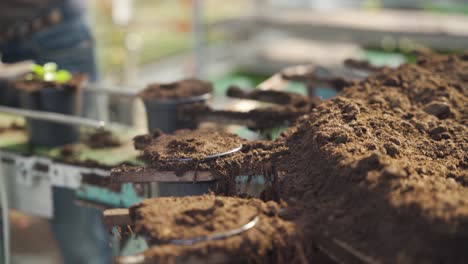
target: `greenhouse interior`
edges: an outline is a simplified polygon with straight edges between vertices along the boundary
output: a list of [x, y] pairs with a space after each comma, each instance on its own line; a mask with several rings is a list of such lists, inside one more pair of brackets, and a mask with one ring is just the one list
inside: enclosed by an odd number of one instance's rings
[[468, 263], [468, 2], [463, 0], [224, 0], [1, 0], [0, 13], [0, 264], [34, 264], [253, 263], [367, 263]]

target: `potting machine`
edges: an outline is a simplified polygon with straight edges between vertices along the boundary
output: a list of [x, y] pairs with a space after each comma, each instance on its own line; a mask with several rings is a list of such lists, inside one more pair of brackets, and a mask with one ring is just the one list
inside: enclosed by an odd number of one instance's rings
[[[111, 168], [123, 163], [140, 164], [137, 159], [138, 153], [133, 147], [131, 138], [140, 132], [134, 129], [113, 123], [57, 113], [23, 109], [12, 107], [0, 106], [0, 125], [7, 128], [12, 122], [23, 128], [26, 120], [44, 121], [81, 127], [83, 130], [110, 129], [121, 137], [122, 146], [107, 148], [100, 150], [94, 150], [83, 144], [73, 144], [79, 151], [79, 156], [72, 162], [64, 160], [62, 156], [63, 146], [48, 148], [31, 148], [27, 134], [24, 130], [7, 130], [0, 134], [0, 156], [2, 187], [2, 208], [14, 208], [30, 214], [48, 218], [53, 217], [52, 188], [56, 187], [76, 189], [77, 201], [83, 204], [107, 208], [120, 207], [128, 207], [144, 198], [159, 195], [156, 182], [193, 182], [193, 171], [182, 177], [178, 177], [173, 173], [153, 173], [149, 171], [136, 177], [132, 177], [131, 181], [121, 178], [118, 188], [109, 188], [110, 184], [109, 177]], [[181, 191], [185, 194], [200, 194], [209, 190], [210, 184], [214, 179], [209, 173], [197, 173], [197, 180], [204, 187], [196, 190], [186, 189], [180, 185], [171, 187], [167, 185], [163, 193], [170, 195]], [[114, 89], [101, 89], [94, 87], [89, 87], [90, 91], [130, 97], [136, 97], [136, 92], [132, 93]], [[273, 79], [268, 80], [263, 86], [275, 86], [278, 79], [276, 75]], [[222, 156], [240, 150], [236, 148], [225, 153], [221, 153], [215, 157], [206, 157], [208, 159]], [[172, 132], [175, 128], [167, 125], [166, 132]], [[208, 96], [204, 96], [194, 102], [205, 101]], [[5, 219], [4, 228], [8, 225]], [[6, 196], [5, 189], [9, 190]], [[8, 231], [3, 234], [8, 235]]]

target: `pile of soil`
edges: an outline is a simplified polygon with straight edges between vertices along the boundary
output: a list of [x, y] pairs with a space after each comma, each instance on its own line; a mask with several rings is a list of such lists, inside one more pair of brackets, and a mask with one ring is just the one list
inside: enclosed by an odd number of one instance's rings
[[121, 146], [121, 143], [117, 137], [113, 135], [110, 131], [100, 129], [91, 134], [89, 135], [88, 135], [84, 141], [84, 143], [92, 149], [97, 149], [108, 148], [117, 147]]
[[[136, 234], [144, 235], [153, 246], [144, 253], [147, 262], [168, 263], [186, 263], [190, 259], [197, 258], [207, 263], [222, 259], [223, 263], [229, 262], [242, 263], [292, 263], [302, 256], [302, 250], [298, 245], [293, 223], [280, 218], [280, 206], [274, 202], [266, 203], [256, 199], [245, 199], [208, 195], [178, 198], [159, 198], [149, 199], [130, 207], [130, 215], [135, 225]], [[260, 219], [254, 227], [240, 234], [217, 240], [208, 240], [202, 239], [189, 245], [175, 245], [174, 240], [208, 237], [214, 234], [239, 228], [253, 220], [257, 215]]]
[[[336, 98], [325, 101], [300, 118], [297, 125], [286, 132], [275, 142], [245, 142], [241, 151], [227, 157], [203, 163], [189, 162], [182, 170], [195, 169], [212, 170], [219, 178], [221, 186], [216, 193], [237, 195], [232, 179], [239, 175], [266, 175], [268, 188], [264, 194], [263, 199], [285, 199], [296, 214], [295, 229], [304, 236], [302, 240], [308, 262], [316, 260], [311, 254], [317, 246], [332, 255], [351, 255], [363, 262], [402, 263], [467, 263], [468, 255], [465, 244], [468, 239], [468, 162], [466, 153], [468, 148], [467, 113], [466, 109], [468, 82], [468, 55], [449, 55], [433, 55], [419, 58], [417, 64], [401, 66], [395, 69], [381, 68], [365, 80], [345, 83]], [[176, 247], [167, 245], [152, 248], [149, 256], [185, 256], [189, 253], [204, 255], [211, 248], [203, 246]], [[162, 169], [176, 169], [181, 165], [167, 161], [149, 165]], [[224, 251], [241, 242], [222, 240], [219, 249]], [[260, 262], [266, 258], [262, 253], [254, 252], [253, 256]]]
[[290, 153], [278, 165], [285, 176], [282, 180], [281, 197], [288, 200], [301, 214], [296, 221], [298, 230], [303, 231], [309, 245], [317, 244], [317, 237], [328, 237], [330, 241], [340, 241], [359, 256], [364, 260], [387, 263], [466, 263], [468, 256], [465, 245], [468, 240], [468, 181], [466, 152], [468, 148], [466, 98], [468, 86], [468, 61], [466, 56], [447, 56], [435, 55], [420, 59], [416, 65], [404, 65], [396, 69], [380, 69], [366, 80], [344, 87], [339, 96], [320, 105], [282, 138]]
[[139, 95], [142, 99], [153, 100], [171, 100], [184, 99], [204, 95], [212, 92], [213, 88], [212, 84], [209, 82], [203, 81], [196, 79], [187, 79], [181, 81], [172, 83], [164, 84], [157, 83], [149, 85], [146, 89], [139, 93]]
[[75, 73], [70, 80], [66, 83], [59, 83], [54, 81], [32, 80], [27, 80], [21, 79], [15, 80], [10, 83], [10, 86], [16, 89], [28, 92], [36, 92], [42, 89], [46, 88], [50, 88], [60, 90], [64, 90], [68, 89], [75, 90], [79, 90], [83, 88], [88, 78], [86, 75]]

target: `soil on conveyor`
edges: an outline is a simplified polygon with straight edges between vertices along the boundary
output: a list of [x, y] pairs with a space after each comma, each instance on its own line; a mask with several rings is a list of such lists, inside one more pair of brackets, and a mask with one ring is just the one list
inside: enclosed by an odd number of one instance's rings
[[[280, 218], [280, 206], [274, 202], [266, 203], [256, 199], [244, 199], [218, 196], [210, 195], [175, 198], [174, 197], [149, 199], [130, 207], [130, 214], [137, 234], [143, 234], [153, 246], [144, 252], [147, 263], [184, 263], [196, 260], [201, 260], [205, 263], [293, 263], [303, 256], [302, 250], [298, 244], [293, 223]], [[253, 220], [258, 216], [259, 220], [255, 226], [245, 232], [217, 240], [205, 239], [214, 235], [237, 229]], [[181, 246], [176, 240], [191, 240], [201, 239]]]
[[97, 149], [108, 148], [117, 147], [121, 146], [121, 143], [118, 138], [109, 131], [100, 129], [94, 132], [89, 135], [85, 138], [84, 143], [85, 144], [92, 149]]
[[468, 189], [467, 156], [468, 144], [466, 98], [468, 86], [468, 56], [433, 56], [421, 58], [416, 65], [404, 65], [396, 69], [382, 68], [365, 80], [345, 87], [336, 98], [324, 102], [303, 119], [282, 138], [290, 153], [278, 164], [284, 176], [281, 180], [281, 197], [287, 200], [301, 214], [296, 221], [298, 230], [302, 231], [307, 239], [307, 245], [325, 245], [330, 241], [344, 251], [350, 252], [362, 262], [383, 263], [468, 263], [468, 253], [466, 246], [468, 239]]
[[146, 89], [139, 93], [139, 96], [145, 100], [172, 100], [185, 99], [202, 95], [207, 94], [212, 92], [213, 88], [212, 83], [195, 79], [187, 79], [182, 81], [165, 84], [156, 83], [149, 85]]
[[[168, 161], [182, 159], [191, 159], [200, 161], [209, 156], [225, 153], [241, 146], [244, 140], [239, 137], [232, 134], [215, 131], [209, 131], [201, 129], [203, 130], [179, 130], [171, 134], [165, 134], [154, 138], [144, 150], [143, 157], [146, 161], [153, 163], [157, 163], [161, 161]], [[141, 144], [136, 141], [136, 145]]]
[[[188, 171], [210, 171], [217, 180], [214, 190], [216, 194], [235, 196], [241, 194], [237, 188], [235, 177], [241, 175], [251, 176], [262, 175], [266, 178], [265, 190], [262, 195], [262, 199], [273, 200], [278, 200], [278, 191], [275, 190], [278, 176], [274, 168], [276, 160], [287, 154], [287, 150], [283, 143], [263, 141], [247, 141], [232, 134], [210, 130], [201, 129], [192, 131], [183, 130], [171, 135], [165, 135], [157, 132], [152, 135], [144, 135], [136, 137], [134, 141], [136, 148], [143, 151], [141, 158], [146, 163], [146, 167], [119, 166], [112, 170], [114, 174], [125, 173], [140, 173], [146, 169], [156, 169], [160, 171], [174, 171], [179, 177]], [[228, 155], [214, 159], [204, 160], [206, 156], [217, 154], [234, 149], [242, 145], [240, 150]], [[187, 158], [192, 159], [181, 161], [176, 158]], [[195, 172], [194, 183], [197, 180]]]

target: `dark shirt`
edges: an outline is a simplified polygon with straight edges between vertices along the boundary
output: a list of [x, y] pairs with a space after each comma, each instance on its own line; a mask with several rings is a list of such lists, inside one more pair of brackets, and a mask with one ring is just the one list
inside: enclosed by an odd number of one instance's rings
[[78, 9], [82, 8], [84, 0], [0, 0], [0, 31], [3, 31], [16, 24], [25, 22], [30, 21], [48, 12], [53, 8], [65, 4], [63, 3], [69, 4], [74, 8]]

